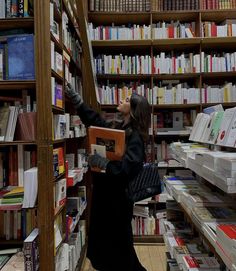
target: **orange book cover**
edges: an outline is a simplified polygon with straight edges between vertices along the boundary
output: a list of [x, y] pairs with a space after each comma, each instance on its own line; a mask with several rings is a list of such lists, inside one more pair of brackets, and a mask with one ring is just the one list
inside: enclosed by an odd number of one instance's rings
[[[124, 153], [125, 147], [125, 131], [123, 130], [114, 129], [101, 127], [94, 126], [90, 126], [88, 129], [88, 133], [89, 149], [90, 153], [93, 154], [97, 151], [97, 153], [109, 159], [110, 160], [120, 160], [122, 157]], [[104, 153], [102, 155], [101, 151], [101, 147], [102, 148], [104, 149]], [[91, 170], [97, 171], [99, 171], [95, 169]]]

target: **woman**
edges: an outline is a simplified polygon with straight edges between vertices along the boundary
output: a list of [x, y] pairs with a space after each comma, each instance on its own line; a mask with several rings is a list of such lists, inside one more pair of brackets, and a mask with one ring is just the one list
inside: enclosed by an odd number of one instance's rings
[[[126, 133], [126, 147], [124, 155], [121, 161], [110, 161], [96, 154], [89, 157], [89, 165], [92, 167], [99, 167], [105, 171], [105, 173], [93, 173], [93, 187], [90, 223], [89, 227], [87, 256], [96, 270], [103, 271], [143, 271], [147, 270], [139, 263], [133, 244], [132, 228], [131, 224], [133, 213], [133, 204], [128, 200], [126, 192], [128, 183], [140, 170], [145, 159], [145, 154], [144, 143], [148, 136], [148, 131], [150, 120], [150, 108], [149, 104], [145, 98], [136, 94], [132, 94], [130, 100], [120, 104], [117, 109], [123, 116], [123, 122], [119, 125], [119, 129], [124, 129]], [[85, 125], [88, 126], [92, 125], [96, 126], [109, 127], [109, 124], [83, 102], [79, 95], [69, 85], [66, 91], [72, 102], [77, 110], [78, 114]]]

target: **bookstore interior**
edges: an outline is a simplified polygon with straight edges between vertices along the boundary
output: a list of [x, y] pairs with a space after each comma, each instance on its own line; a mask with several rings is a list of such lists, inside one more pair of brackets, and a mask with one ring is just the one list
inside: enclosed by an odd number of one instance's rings
[[[90, 153], [98, 153], [112, 160], [116, 154], [122, 159], [125, 146], [118, 147], [117, 135], [108, 139], [95, 127], [88, 127], [84, 125], [66, 92], [68, 83], [82, 97], [84, 102], [100, 113], [107, 122], [120, 122], [120, 116], [116, 107], [134, 93], [144, 96], [149, 101], [151, 114], [149, 137], [145, 145], [146, 162], [155, 164], [162, 182], [162, 193], [134, 203], [132, 226], [135, 243], [163, 244], [166, 248], [166, 269], [172, 271], [236, 271], [236, 85], [236, 0], [31, 0], [0, 0], [0, 248], [0, 270], [5, 271], [66, 271], [82, 270], [86, 255], [91, 204], [93, 169], [87, 164]], [[125, 137], [122, 131], [118, 136]]]

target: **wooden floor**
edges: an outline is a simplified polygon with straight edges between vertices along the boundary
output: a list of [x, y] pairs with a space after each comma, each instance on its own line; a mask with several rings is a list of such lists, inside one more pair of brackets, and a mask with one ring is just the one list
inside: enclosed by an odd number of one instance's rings
[[[143, 244], [141, 245], [136, 245], [135, 248], [138, 256], [142, 264], [147, 270], [148, 271], [166, 271], [166, 266], [165, 253], [166, 249], [164, 245], [156, 244]], [[87, 258], [81, 270], [82, 271], [94, 271], [96, 270], [92, 268], [90, 263], [88, 259]]]

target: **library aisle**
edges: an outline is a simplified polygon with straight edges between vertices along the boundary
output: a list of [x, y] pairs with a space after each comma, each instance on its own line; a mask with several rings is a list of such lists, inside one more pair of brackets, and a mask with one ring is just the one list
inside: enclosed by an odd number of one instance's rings
[[[139, 258], [144, 267], [149, 271], [165, 271], [166, 269], [166, 261], [165, 257], [166, 248], [164, 244], [156, 244], [152, 243], [154, 244], [139, 244], [135, 246], [136, 251]], [[86, 259], [81, 271], [96, 271], [92, 267], [88, 259]]]

